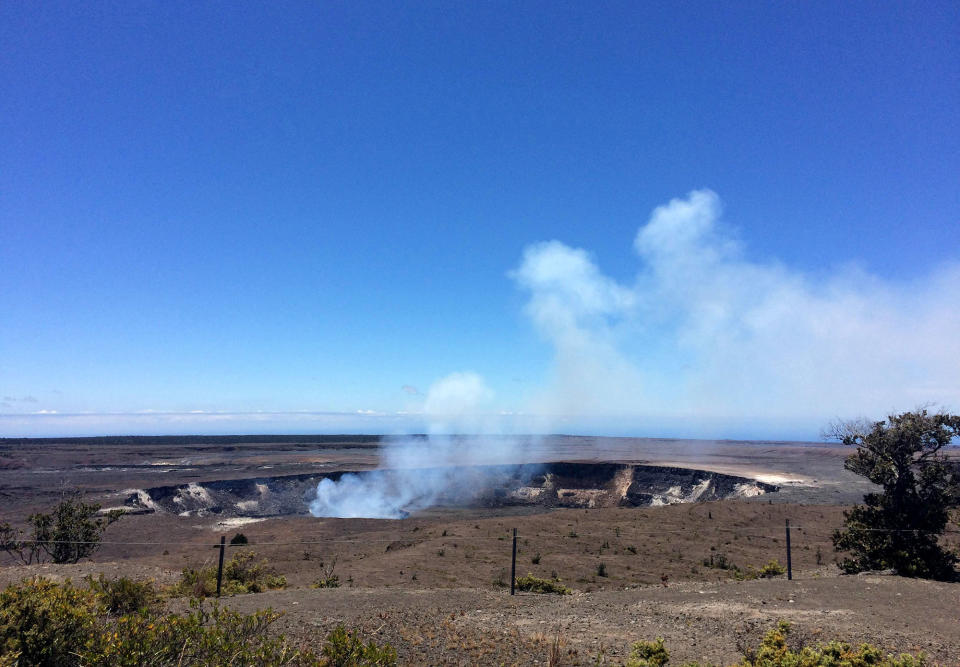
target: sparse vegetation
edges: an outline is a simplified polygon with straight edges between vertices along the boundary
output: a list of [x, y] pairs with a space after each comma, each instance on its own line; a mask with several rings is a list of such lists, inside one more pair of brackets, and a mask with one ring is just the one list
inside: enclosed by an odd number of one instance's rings
[[239, 533], [234, 534], [230, 540], [230, 545], [233, 546], [245, 545], [249, 543], [248, 539], [243, 533]]
[[636, 642], [632, 645], [631, 652], [626, 663], [626, 667], [662, 667], [668, 663], [669, 659], [669, 653], [665, 646], [663, 638], [658, 638], [653, 641], [642, 641]]
[[541, 556], [540, 552], [537, 552], [531, 559], [531, 563], [536, 565], [540, 563], [541, 561]]
[[324, 666], [335, 667], [385, 667], [397, 664], [397, 653], [389, 644], [379, 646], [371, 640], [365, 645], [361, 639], [357, 631], [349, 631], [342, 625], [338, 625], [328, 636], [322, 651], [323, 660], [319, 663]]
[[[270, 589], [286, 588], [287, 583], [285, 577], [279, 575], [266, 559], [257, 560], [257, 554], [252, 551], [241, 551], [236, 554], [223, 566], [222, 594], [231, 595], [235, 594], [256, 593]], [[174, 594], [200, 598], [215, 595], [217, 568], [212, 566], [196, 569], [187, 567], [182, 571], [181, 580], [173, 589]]]
[[[928, 664], [923, 654], [916, 655], [902, 654], [898, 656], [884, 653], [881, 649], [865, 643], [855, 648], [845, 642], [836, 641], [810, 646], [790, 647], [787, 640], [790, 630], [790, 623], [780, 621], [775, 629], [768, 630], [757, 649], [746, 649], [743, 660], [735, 667], [923, 667]], [[669, 652], [661, 637], [653, 641], [642, 641], [634, 643], [629, 657], [626, 663], [627, 667], [665, 667], [669, 662]], [[684, 667], [711, 667], [700, 663], [687, 663]]]
[[335, 556], [329, 567], [324, 567], [323, 563], [320, 564], [323, 569], [323, 574], [313, 582], [312, 587], [315, 588], [340, 588], [340, 583], [339, 576], [334, 573], [337, 561]]
[[117, 616], [135, 613], [150, 613], [158, 610], [161, 605], [161, 600], [158, 590], [152, 581], [138, 581], [126, 577], [108, 578], [101, 573], [98, 577], [88, 576], [85, 579], [90, 590], [98, 596], [102, 604], [109, 613]]
[[[159, 614], [156, 609], [143, 609], [118, 615], [106, 613], [111, 598], [110, 587], [99, 584], [85, 589], [38, 578], [7, 587], [0, 595], [0, 664], [51, 667], [134, 665], [169, 666], [187, 664], [222, 665], [242, 665], [255, 664], [271, 667], [328, 664], [388, 665], [392, 662], [368, 662], [338, 663], [292, 647], [283, 636], [274, 636], [266, 630], [280, 615], [269, 609], [246, 615], [193, 601], [189, 612], [182, 614]], [[384, 654], [393, 649], [384, 647]]]
[[601, 577], [608, 577], [607, 567], [604, 562], [597, 563], [596, 572], [596, 576]]
[[0, 524], [0, 548], [24, 564], [38, 563], [48, 560], [58, 564], [79, 562], [82, 558], [88, 558], [100, 548], [104, 530], [123, 515], [123, 510], [113, 510], [102, 516], [97, 516], [101, 506], [95, 503], [84, 503], [80, 492], [68, 492], [49, 514], [41, 513], [30, 515], [27, 520], [29, 532], [13, 527], [8, 523]]
[[768, 563], [758, 568], [749, 565], [744, 569], [730, 561], [724, 553], [716, 553], [702, 560], [702, 565], [709, 568], [718, 569], [730, 572], [733, 578], [739, 580], [748, 580], [760, 578], [769, 578], [785, 574], [787, 569], [775, 559], [771, 559]]
[[517, 590], [536, 593], [566, 595], [572, 592], [569, 588], [565, 586], [557, 579], [545, 579], [536, 577], [528, 573], [526, 576], [517, 578], [516, 583]]

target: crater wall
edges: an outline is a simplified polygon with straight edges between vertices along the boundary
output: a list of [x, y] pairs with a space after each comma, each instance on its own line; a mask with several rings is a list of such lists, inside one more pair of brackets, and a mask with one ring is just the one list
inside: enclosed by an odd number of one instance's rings
[[[779, 487], [748, 478], [695, 469], [620, 463], [555, 462], [542, 464], [479, 466], [423, 469], [423, 475], [442, 475], [451, 481], [435, 500], [434, 505], [456, 507], [483, 507], [487, 508], [525, 506], [581, 508], [629, 506], [651, 506], [756, 496], [777, 491]], [[260, 517], [307, 514], [310, 501], [315, 498], [317, 484], [323, 479], [337, 480], [344, 475], [380, 475], [384, 484], [391, 484], [392, 470], [318, 473], [196, 482], [131, 490], [124, 503], [132, 510], [166, 512], [187, 516], [214, 514], [230, 517]]]

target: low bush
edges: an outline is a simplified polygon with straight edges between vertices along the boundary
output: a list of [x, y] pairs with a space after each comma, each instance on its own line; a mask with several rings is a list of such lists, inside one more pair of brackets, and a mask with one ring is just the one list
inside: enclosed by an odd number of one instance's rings
[[247, 615], [220, 608], [215, 604], [207, 610], [201, 601], [193, 601], [192, 610], [186, 613], [161, 616], [138, 614], [121, 617], [105, 629], [113, 635], [84, 655], [83, 665], [224, 665], [254, 665], [285, 666], [316, 665], [319, 659], [311, 652], [298, 650], [291, 646], [282, 635], [273, 636], [266, 630], [282, 615], [269, 609]]
[[786, 568], [775, 559], [770, 560], [767, 564], [757, 568], [753, 566], [747, 566], [745, 570], [733, 563], [722, 552], [703, 559], [702, 564], [706, 567], [728, 571], [730, 572], [732, 577], [737, 580], [750, 580], [760, 578], [770, 578], [781, 575], [786, 574]]
[[561, 584], [558, 579], [545, 579], [536, 577], [531, 574], [516, 579], [516, 588], [521, 591], [545, 594], [554, 594], [565, 595], [573, 592], [569, 588]]
[[343, 625], [339, 625], [328, 635], [322, 650], [323, 659], [320, 664], [331, 667], [385, 667], [397, 664], [397, 652], [388, 644], [380, 647], [372, 641], [364, 644], [356, 631], [348, 631]]
[[[781, 620], [776, 627], [767, 632], [758, 648], [750, 651], [736, 667], [924, 667], [928, 664], [923, 654], [916, 655], [902, 654], [898, 656], [884, 653], [881, 649], [865, 643], [855, 648], [845, 642], [835, 641], [824, 644], [791, 648], [787, 642], [790, 624]], [[660, 637], [653, 641], [642, 641], [634, 644], [626, 665], [630, 667], [663, 667], [669, 663], [669, 653]], [[687, 663], [684, 667], [711, 667], [701, 663]]]
[[777, 560], [773, 559], [763, 566], [758, 571], [758, 576], [761, 578], [768, 578], [785, 574], [787, 568], [780, 564]]
[[[270, 589], [286, 588], [287, 583], [286, 578], [278, 573], [265, 559], [258, 560], [255, 551], [240, 551], [225, 564], [223, 569], [222, 594], [230, 595], [261, 592]], [[200, 598], [215, 595], [217, 569], [212, 566], [197, 568], [185, 568], [182, 572], [181, 579], [173, 588], [174, 594]]]
[[669, 659], [669, 653], [665, 646], [663, 638], [658, 638], [654, 641], [640, 641], [633, 644], [630, 654], [626, 663], [626, 667], [662, 667], [668, 663]]
[[89, 575], [85, 578], [89, 589], [97, 595], [101, 603], [110, 614], [121, 615], [139, 612], [147, 613], [158, 609], [161, 602], [157, 589], [152, 581], [138, 581], [123, 577], [111, 579], [101, 574], [96, 578]]
[[69, 666], [80, 664], [76, 652], [89, 648], [88, 644], [98, 636], [99, 611], [97, 595], [93, 591], [75, 588], [68, 583], [60, 585], [43, 578], [36, 578], [5, 589], [0, 596], [0, 664], [21, 665], [35, 665], [39, 667]]
[[738, 580], [751, 580], [761, 578], [770, 578], [781, 575], [786, 574], [786, 568], [774, 559], [758, 569], [753, 566], [748, 566], [746, 570], [742, 570], [734, 566], [732, 567], [733, 577]]
[[[323, 562], [319, 563], [323, 569], [323, 574], [314, 581], [312, 585], [313, 588], [336, 588], [340, 587], [340, 583], [339, 576], [334, 573], [337, 562], [337, 557], [334, 557], [329, 567], [325, 567]], [[413, 577], [415, 580], [416, 576], [414, 573]]]
[[322, 576], [315, 580], [311, 586], [314, 588], [336, 588], [340, 587], [339, 575], [332, 575], [330, 576]]
[[217, 667], [256, 665], [263, 667], [335, 666], [376, 667], [396, 665], [396, 651], [389, 645], [363, 644], [358, 634], [340, 626], [328, 635], [320, 656], [293, 646], [281, 635], [273, 635], [269, 630], [280, 614], [269, 609], [243, 615], [214, 605], [207, 608], [202, 600], [191, 600], [191, 610], [182, 614], [160, 614], [157, 607], [117, 616], [106, 612], [115, 590], [130, 590], [130, 584], [90, 578], [88, 588], [76, 588], [68, 581], [61, 584], [38, 578], [10, 586], [0, 593], [0, 666], [33, 665], [40, 667], [174, 666], [193, 664]]

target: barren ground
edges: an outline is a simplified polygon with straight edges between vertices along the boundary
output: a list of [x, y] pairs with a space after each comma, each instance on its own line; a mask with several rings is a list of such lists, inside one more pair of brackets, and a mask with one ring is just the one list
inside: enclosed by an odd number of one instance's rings
[[[36, 574], [74, 579], [96, 571], [173, 582], [183, 567], [214, 563], [214, 543], [239, 531], [289, 579], [289, 589], [231, 598], [224, 603], [247, 612], [268, 606], [286, 613], [276, 627], [299, 641], [317, 646], [328, 629], [342, 622], [395, 645], [403, 661], [412, 664], [532, 664], [546, 661], [549, 644], [559, 631], [568, 664], [590, 664], [601, 652], [610, 665], [623, 660], [632, 641], [664, 636], [676, 662], [692, 659], [731, 663], [739, 657], [738, 645], [753, 645], [779, 618], [792, 621], [799, 636], [824, 641], [835, 637], [875, 643], [890, 651], [923, 651], [944, 665], [960, 664], [960, 585], [881, 576], [840, 576], [834, 565], [829, 536], [842, 520], [842, 508], [862, 495], [865, 485], [842, 470], [843, 449], [799, 443], [707, 443], [618, 439], [559, 438], [528, 450], [528, 460], [617, 460], [679, 465], [733, 473], [796, 478], [805, 483], [754, 499], [646, 508], [568, 509], [535, 512], [506, 509], [439, 508], [401, 520], [278, 517], [237, 527], [224, 526], [216, 516], [184, 517], [167, 514], [127, 516], [108, 530], [105, 545], [93, 561], [71, 566], [0, 567], [0, 585]], [[377, 446], [368, 442], [121, 445], [99, 449], [94, 444], [14, 445], [0, 441], [0, 460], [23, 462], [0, 471], [1, 517], [10, 521], [51, 503], [63, 482], [85, 488], [108, 503], [119, 489], [157, 484], [158, 477], [179, 482], [301, 472], [306, 468], [355, 469], [376, 465]], [[509, 583], [511, 529], [519, 532], [518, 575], [556, 576], [576, 592], [563, 597], [520, 593], [513, 597], [498, 582]], [[734, 581], [729, 570], [719, 569], [720, 556], [744, 569], [776, 559], [785, 564], [784, 520], [792, 523], [794, 580]], [[308, 587], [335, 560], [342, 587], [320, 590]], [[597, 576], [601, 562], [608, 576]]]

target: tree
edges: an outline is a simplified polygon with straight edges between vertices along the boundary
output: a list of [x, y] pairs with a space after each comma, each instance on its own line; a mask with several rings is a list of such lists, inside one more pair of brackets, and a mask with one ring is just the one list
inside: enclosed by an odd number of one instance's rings
[[960, 485], [942, 450], [960, 435], [960, 415], [929, 414], [925, 408], [890, 416], [888, 420], [871, 423], [843, 423], [832, 426], [832, 435], [858, 450], [845, 460], [845, 468], [868, 479], [883, 490], [864, 495], [864, 503], [844, 513], [844, 528], [833, 533], [835, 550], [848, 553], [839, 564], [844, 571], [851, 573], [871, 570], [890, 569], [903, 576], [944, 579], [953, 577], [957, 555], [939, 545], [938, 540], [949, 520], [949, 510], [956, 502]]
[[41, 562], [48, 559], [55, 563], [76, 563], [83, 558], [89, 557], [100, 547], [103, 533], [107, 527], [121, 517], [124, 510], [113, 510], [102, 516], [98, 516], [100, 505], [83, 502], [79, 492], [72, 492], [65, 495], [50, 514], [38, 513], [28, 517], [27, 523], [30, 528], [29, 538], [21, 529], [13, 528], [7, 523], [0, 524], [0, 548], [26, 564]]

